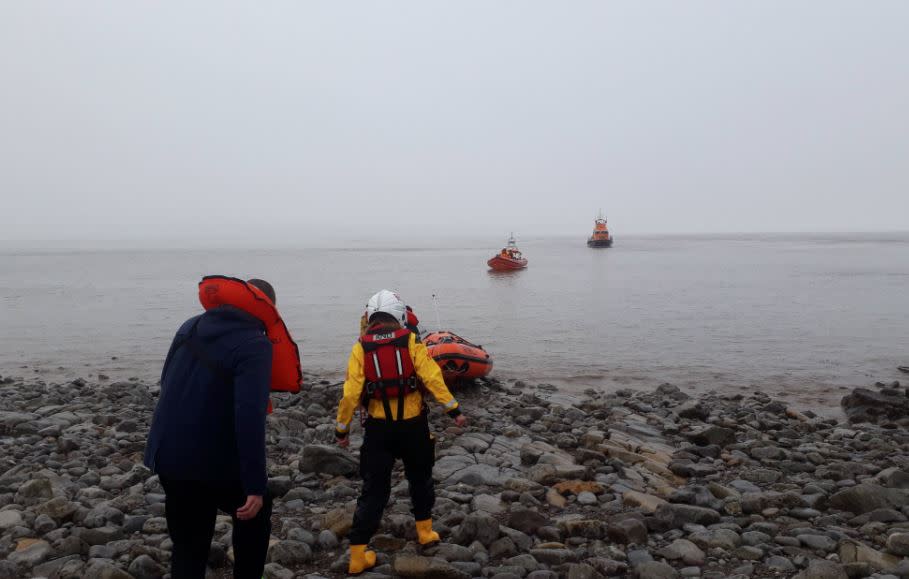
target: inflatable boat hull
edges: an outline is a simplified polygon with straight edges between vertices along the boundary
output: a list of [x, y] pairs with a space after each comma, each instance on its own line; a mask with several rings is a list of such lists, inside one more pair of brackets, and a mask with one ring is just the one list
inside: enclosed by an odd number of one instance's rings
[[451, 332], [445, 331], [428, 333], [423, 340], [430, 354], [442, 370], [445, 381], [450, 384], [460, 380], [469, 380], [484, 377], [489, 374], [493, 366], [493, 360], [485, 350], [480, 346], [473, 344]]

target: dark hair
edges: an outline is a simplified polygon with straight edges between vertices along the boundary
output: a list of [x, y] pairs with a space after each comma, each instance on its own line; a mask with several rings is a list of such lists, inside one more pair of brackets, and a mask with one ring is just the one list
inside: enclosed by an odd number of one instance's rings
[[276, 297], [275, 290], [269, 282], [259, 279], [254, 278], [248, 280], [247, 283], [259, 289], [271, 300], [273, 304], [276, 304]]
[[368, 321], [370, 324], [377, 323], [392, 325], [392, 324], [396, 324], [400, 325], [400, 321], [391, 314], [384, 312], [374, 312], [370, 317]]

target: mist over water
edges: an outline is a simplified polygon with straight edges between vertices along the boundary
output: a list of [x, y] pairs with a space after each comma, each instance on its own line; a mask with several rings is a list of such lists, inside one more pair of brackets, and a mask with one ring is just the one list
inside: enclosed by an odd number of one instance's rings
[[0, 297], [4, 309], [0, 338], [0, 373], [49, 379], [103, 373], [115, 379], [156, 377], [174, 331], [183, 320], [200, 312], [195, 285], [206, 273], [266, 278], [276, 286], [281, 313], [302, 349], [304, 370], [340, 379], [367, 298], [380, 288], [395, 289], [416, 309], [425, 331], [437, 328], [432, 296], [436, 295], [441, 326], [485, 346], [495, 359], [493, 376], [556, 384], [573, 391], [591, 387], [654, 387], [665, 380], [692, 389], [742, 392], [757, 389], [819, 405], [834, 405], [844, 387], [900, 378], [896, 365], [909, 363], [909, 234], [619, 237], [613, 250], [586, 249], [583, 233], [576, 238], [520, 238], [519, 243], [530, 263], [527, 270], [505, 274], [488, 272], [485, 262], [499, 247], [498, 240], [466, 238], [420, 243], [361, 238], [341, 246], [268, 249], [140, 250], [79, 251], [6, 249], [0, 253]]

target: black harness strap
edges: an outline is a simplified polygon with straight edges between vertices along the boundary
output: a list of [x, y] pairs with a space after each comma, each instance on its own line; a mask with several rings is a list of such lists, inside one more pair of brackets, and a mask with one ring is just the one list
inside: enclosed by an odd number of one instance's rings
[[387, 393], [387, 389], [380, 387], [381, 397], [385, 414], [386, 422], [393, 422], [395, 419], [391, 412], [390, 402]]

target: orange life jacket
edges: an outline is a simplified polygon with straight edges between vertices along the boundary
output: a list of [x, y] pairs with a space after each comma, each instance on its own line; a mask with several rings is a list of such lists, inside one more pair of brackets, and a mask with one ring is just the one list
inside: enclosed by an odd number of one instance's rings
[[266, 333], [273, 347], [270, 391], [299, 393], [303, 378], [298, 346], [294, 341], [272, 301], [258, 288], [240, 279], [224, 276], [214, 275], [204, 277], [199, 284], [199, 300], [206, 311], [224, 305], [233, 306], [259, 319], [265, 325]]

